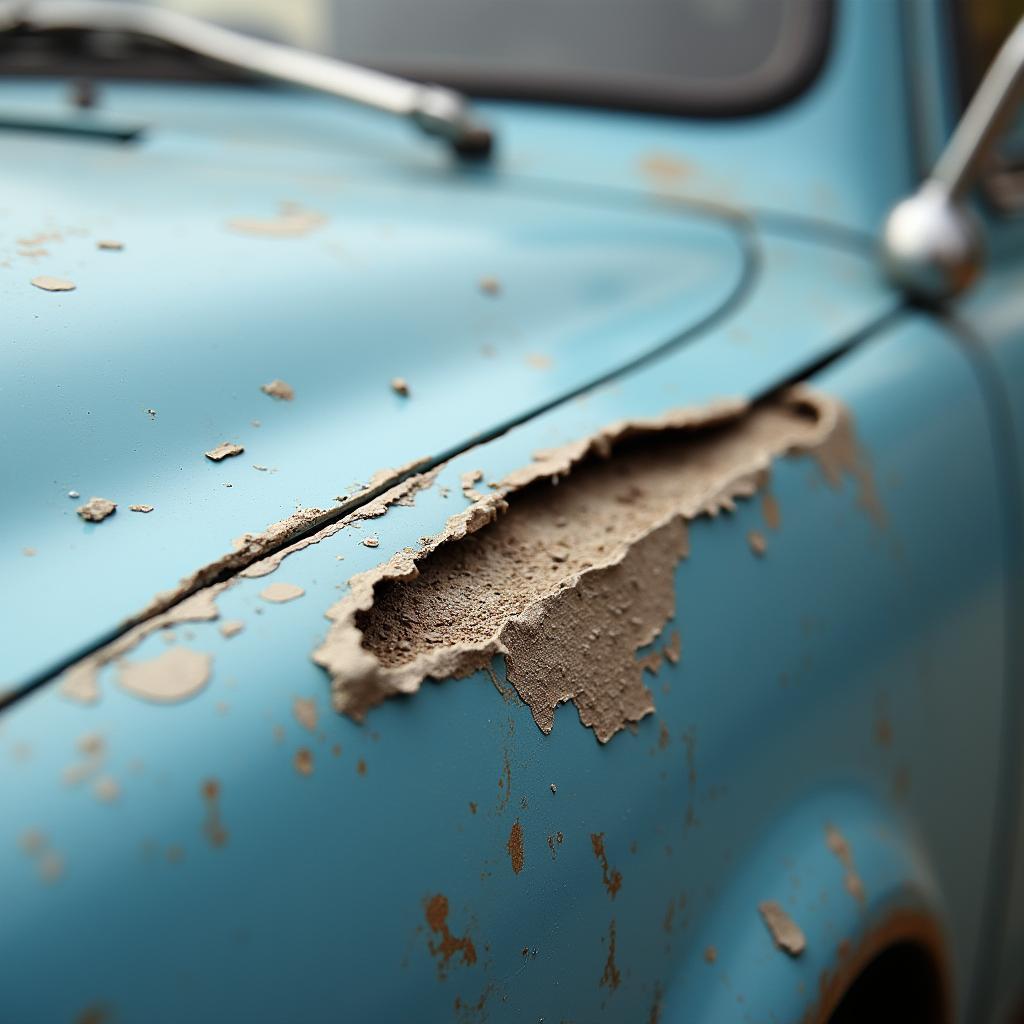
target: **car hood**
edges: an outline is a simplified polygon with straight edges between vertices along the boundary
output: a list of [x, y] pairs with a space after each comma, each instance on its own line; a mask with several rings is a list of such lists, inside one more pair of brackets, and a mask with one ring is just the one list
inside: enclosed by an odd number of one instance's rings
[[[450, 172], [386, 176], [327, 167], [323, 151], [289, 151], [286, 130], [274, 156], [222, 131], [153, 130], [137, 143], [121, 147], [104, 138], [8, 134], [0, 174], [0, 302], [3, 312], [0, 430], [4, 487], [1, 617], [8, 637], [0, 682], [13, 688], [99, 641], [180, 577], [230, 551], [232, 539], [308, 507], [327, 508], [387, 468], [436, 459], [494, 433], [683, 338], [718, 315], [741, 290], [750, 265], [737, 224], [697, 209], [660, 209], [529, 190], [508, 180]], [[117, 513], [101, 523], [84, 523], [75, 509], [93, 495], [117, 502]], [[217, 463], [203, 455], [227, 440], [245, 452]], [[292, 400], [269, 396], [260, 388], [278, 379], [294, 390]], [[40, 276], [70, 281], [74, 291], [45, 291]], [[393, 378], [407, 382], [408, 395], [395, 392]]]

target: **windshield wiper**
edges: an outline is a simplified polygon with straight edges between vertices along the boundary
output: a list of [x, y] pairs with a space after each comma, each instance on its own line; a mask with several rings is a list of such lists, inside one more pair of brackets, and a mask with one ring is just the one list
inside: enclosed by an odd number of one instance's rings
[[426, 85], [292, 47], [251, 37], [186, 15], [141, 4], [131, 4], [102, 0], [0, 0], [0, 34], [19, 30], [46, 31], [75, 30], [86, 32], [117, 32], [155, 39], [208, 59], [272, 79], [301, 86], [409, 119], [425, 133], [445, 139], [460, 157], [481, 158], [490, 155], [494, 139], [489, 128], [476, 117], [464, 95], [442, 86]]

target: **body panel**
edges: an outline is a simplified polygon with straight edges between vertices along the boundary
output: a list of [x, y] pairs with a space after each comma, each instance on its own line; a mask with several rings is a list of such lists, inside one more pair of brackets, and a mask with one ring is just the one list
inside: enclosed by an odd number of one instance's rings
[[[974, 881], [985, 868], [993, 814], [1004, 627], [1003, 560], [987, 414], [965, 358], [939, 327], [914, 317], [847, 356], [812, 382], [848, 403], [886, 515], [884, 529], [866, 515], [850, 482], [832, 491], [810, 458], [781, 460], [771, 482], [783, 516], [763, 561], [750, 554], [745, 534], [764, 527], [758, 502], [691, 527], [691, 554], [677, 572], [677, 617], [684, 657], [650, 680], [658, 713], [604, 747], [563, 707], [549, 737], [538, 732], [527, 708], [497, 692], [484, 674], [440, 684], [375, 710], [362, 728], [328, 710], [325, 678], [308, 658], [324, 629], [321, 615], [350, 575], [437, 528], [459, 507], [458, 474], [478, 466], [495, 478], [529, 461], [532, 450], [583, 436], [617, 418], [649, 416], [692, 401], [696, 347], [656, 363], [533, 420], [452, 462], [410, 508], [396, 506], [375, 523], [380, 549], [364, 547], [365, 530], [348, 530], [288, 558], [273, 578], [303, 586], [304, 597], [278, 607], [258, 600], [265, 581], [244, 579], [217, 599], [223, 618], [245, 620], [245, 633], [224, 641], [213, 622], [179, 629], [177, 643], [215, 654], [213, 683], [190, 703], [158, 708], [127, 695], [107, 673], [99, 705], [83, 709], [47, 687], [9, 710], [0, 739], [11, 767], [0, 785], [0, 803], [13, 840], [36, 828], [63, 864], [58, 879], [41, 879], [42, 860], [11, 843], [0, 853], [14, 885], [4, 931], [5, 1014], [28, 1022], [104, 1004], [129, 1019], [220, 1018], [243, 1011], [249, 1019], [409, 1019], [638, 1018], [661, 1006], [664, 1020], [767, 1018], [814, 1005], [820, 971], [835, 969], [843, 939], [855, 946], [896, 909], [927, 909], [946, 938], [959, 1007], [982, 925]], [[83, 735], [98, 732], [107, 740], [105, 771], [122, 787], [116, 803], [98, 802], [88, 787], [60, 783]], [[748, 900], [755, 894], [782, 902], [808, 934], [808, 950], [798, 962], [775, 950]], [[825, 841], [830, 823], [847, 837], [868, 899], [857, 906]], [[450, 938], [474, 942], [474, 963], [432, 929], [427, 910], [444, 894]], [[621, 890], [609, 896], [590, 835], [602, 832], [609, 870], [622, 872]], [[41, 996], [29, 965], [42, 960], [64, 980]], [[747, 360], [762, 381], [772, 342], [752, 339]], [[312, 699], [319, 714], [312, 730], [293, 719], [293, 698]], [[523, 834], [524, 865], [515, 874], [506, 850], [516, 820]], [[726, 358], [725, 325], [706, 342], [707, 359]], [[211, 779], [220, 786], [214, 826], [202, 792]], [[131, 658], [153, 657], [166, 641], [154, 635]], [[300, 747], [312, 754], [312, 774], [294, 768]]]

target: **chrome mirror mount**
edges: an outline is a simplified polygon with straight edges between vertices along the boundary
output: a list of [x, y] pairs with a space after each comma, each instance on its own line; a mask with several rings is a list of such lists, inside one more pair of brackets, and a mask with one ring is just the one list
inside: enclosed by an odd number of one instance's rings
[[932, 172], [913, 195], [897, 204], [886, 219], [882, 242], [882, 259], [890, 279], [916, 300], [934, 303], [962, 292], [974, 280], [982, 264], [983, 245], [979, 225], [967, 205], [968, 195], [985, 169], [993, 147], [1017, 107], [1024, 85], [1024, 18], [1006, 40], [966, 110]]

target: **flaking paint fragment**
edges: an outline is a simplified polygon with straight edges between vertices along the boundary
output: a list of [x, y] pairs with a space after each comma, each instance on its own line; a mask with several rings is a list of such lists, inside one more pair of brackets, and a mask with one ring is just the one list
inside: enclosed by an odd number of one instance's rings
[[[489, 666], [496, 654], [505, 657], [507, 676], [545, 734], [552, 730], [555, 707], [570, 700], [601, 743], [655, 709], [635, 653], [656, 640], [675, 613], [675, 567], [688, 553], [687, 521], [729, 510], [764, 484], [773, 458], [814, 451], [834, 473], [857, 471], [856, 448], [829, 445], [845, 414], [837, 402], [799, 387], [753, 408], [741, 401], [720, 401], [702, 409], [677, 411], [655, 420], [617, 423], [591, 437], [553, 451], [535, 453], [533, 464], [507, 476], [493, 493], [477, 496], [469, 508], [450, 517], [443, 532], [424, 540], [420, 552], [400, 551], [385, 563], [350, 580], [350, 592], [326, 612], [333, 625], [312, 658], [331, 675], [334, 708], [358, 720], [388, 697], [416, 692], [425, 679], [462, 678]], [[466, 493], [482, 475], [475, 471], [462, 477]], [[556, 536], [564, 561], [550, 557]]]
[[826, 844], [842, 865], [844, 870], [844, 886], [850, 894], [858, 903], [864, 905], [866, 898], [865, 889], [861, 878], [856, 868], [851, 847], [843, 834], [834, 825], [827, 825], [826, 830]]
[[49, 275], [39, 275], [31, 278], [31, 284], [37, 288], [51, 292], [64, 292], [75, 290], [76, 286], [73, 281]]
[[77, 515], [85, 521], [97, 523], [101, 522], [116, 512], [117, 504], [111, 500], [99, 497], [93, 497], [76, 509]]
[[208, 451], [204, 453], [205, 457], [212, 461], [218, 462], [231, 457], [236, 457], [244, 452], [244, 447], [230, 442], [225, 441]]
[[236, 233], [252, 236], [272, 238], [296, 238], [307, 234], [326, 223], [328, 218], [322, 213], [306, 209], [299, 204], [290, 202], [281, 202], [277, 216], [268, 218], [232, 218], [227, 223], [228, 229]]
[[279, 400], [290, 401], [294, 400], [295, 394], [294, 389], [284, 381], [279, 379], [274, 379], [266, 384], [262, 385], [260, 389], [263, 393], [271, 397]]
[[271, 603], [285, 603], [303, 596], [305, 592], [303, 588], [294, 584], [282, 582], [268, 584], [260, 593], [260, 597], [264, 600]]
[[154, 511], [154, 506], [146, 504], [135, 504], [130, 506], [130, 511], [134, 512], [147, 514]]
[[806, 939], [801, 929], [786, 912], [778, 902], [769, 900], [758, 903], [758, 910], [776, 946], [792, 957], [799, 957], [806, 949]]

